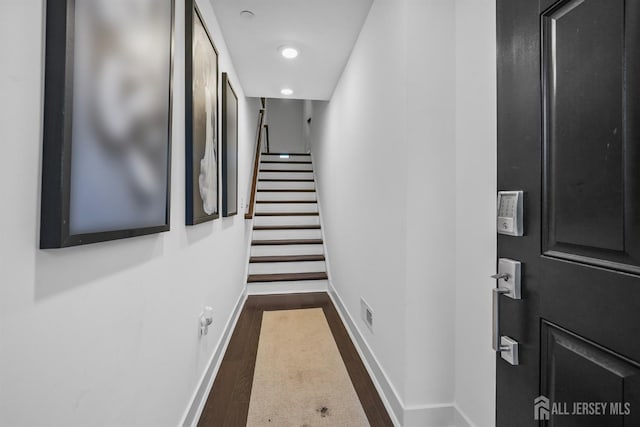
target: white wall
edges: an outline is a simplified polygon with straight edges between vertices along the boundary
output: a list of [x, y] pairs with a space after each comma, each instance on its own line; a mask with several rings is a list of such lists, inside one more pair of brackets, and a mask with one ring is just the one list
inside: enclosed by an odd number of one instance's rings
[[[394, 390], [388, 398], [403, 426], [494, 425], [494, 356], [490, 349], [490, 282], [487, 278], [495, 264], [495, 48], [495, 0], [376, 0], [330, 103], [313, 103], [313, 149], [332, 283], [366, 345], [384, 373], [379, 380]], [[364, 297], [374, 310], [375, 327], [373, 335], [360, 319], [360, 297]]]
[[495, 273], [496, 255], [495, 211], [496, 207], [496, 55], [495, 0], [456, 0], [457, 71], [456, 76], [456, 228], [457, 232], [456, 243], [456, 401], [459, 408], [479, 427], [495, 426], [495, 355], [490, 347], [491, 289], [496, 283], [487, 276]]
[[[398, 72], [399, 65], [405, 61], [403, 32], [405, 17], [404, 3], [393, 0], [375, 0], [347, 65], [330, 102], [314, 102], [312, 123], [313, 141], [312, 150], [326, 238], [332, 284], [349, 311], [399, 397], [404, 398], [406, 378], [406, 330], [405, 326], [406, 288], [405, 252], [406, 236], [406, 172], [407, 155], [406, 120], [406, 81], [398, 78], [393, 85], [388, 79]], [[375, 333], [371, 333], [360, 319], [360, 297], [365, 299], [374, 312]]]
[[[454, 3], [448, 0], [376, 0], [342, 77], [330, 102], [314, 104], [313, 148], [333, 285], [388, 378], [402, 408], [397, 415], [406, 426], [438, 425], [453, 421], [454, 381], [455, 211], [455, 167], [451, 167], [455, 156], [455, 46]], [[375, 314], [375, 329], [372, 335], [359, 318], [361, 295], [372, 307]]]
[[271, 98], [267, 100], [267, 123], [269, 126], [269, 140], [271, 152], [294, 153], [301, 153], [306, 152], [304, 145], [303, 118], [303, 101], [291, 99], [277, 99]]
[[406, 404], [410, 406], [429, 404], [450, 404], [453, 400], [453, 346], [454, 326], [451, 314], [454, 310], [455, 232], [455, 218], [453, 214], [455, 170], [451, 162], [455, 155], [455, 83], [454, 79], [455, 61], [455, 3], [449, 0], [407, 0], [407, 136], [408, 142], [406, 156], [408, 174], [405, 185], [407, 194], [406, 209], [406, 242], [407, 294], [406, 298], [407, 358], [407, 377]]
[[[171, 204], [171, 231], [162, 234], [53, 251], [38, 251], [40, 180], [42, 140], [44, 1], [25, 0], [0, 2], [0, 49], [3, 53], [0, 71], [0, 140], [5, 150], [0, 158], [0, 236], [0, 426], [177, 426], [184, 414], [230, 314], [243, 289], [248, 231], [242, 215], [185, 229], [184, 132], [184, 18], [184, 3], [177, 2]], [[209, 2], [198, 2], [221, 55], [220, 68], [229, 72], [240, 97], [239, 162], [240, 194], [246, 194], [252, 160], [258, 102], [244, 98]], [[214, 307], [214, 322], [206, 338], [198, 336], [198, 315], [205, 304]]]

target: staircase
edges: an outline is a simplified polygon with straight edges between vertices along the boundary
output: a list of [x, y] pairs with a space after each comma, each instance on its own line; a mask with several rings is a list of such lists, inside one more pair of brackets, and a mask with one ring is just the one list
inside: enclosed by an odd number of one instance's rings
[[309, 154], [290, 154], [262, 153], [260, 161], [247, 283], [248, 292], [253, 294], [270, 293], [326, 291], [328, 287], [328, 281], [318, 206], [311, 158]]

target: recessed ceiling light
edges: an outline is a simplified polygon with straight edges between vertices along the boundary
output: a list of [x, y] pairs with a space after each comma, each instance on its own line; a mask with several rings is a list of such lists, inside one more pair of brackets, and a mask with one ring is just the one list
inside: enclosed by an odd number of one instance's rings
[[287, 96], [289, 96], [293, 94], [293, 90], [289, 88], [284, 88], [281, 90], [281, 94]]
[[245, 18], [246, 19], [250, 19], [254, 17], [255, 15], [252, 11], [248, 10], [244, 10], [240, 12], [241, 17]]
[[283, 57], [287, 59], [293, 59], [297, 57], [299, 53], [299, 52], [296, 48], [288, 46], [284, 46], [280, 48], [280, 52]]

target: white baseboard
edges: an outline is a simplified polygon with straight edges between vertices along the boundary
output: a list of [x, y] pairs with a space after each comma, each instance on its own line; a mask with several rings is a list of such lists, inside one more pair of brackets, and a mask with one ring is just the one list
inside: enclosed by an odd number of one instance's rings
[[454, 404], [456, 411], [454, 415], [454, 426], [457, 427], [477, 427], [470, 419], [459, 407], [457, 404]]
[[203, 410], [223, 358], [236, 325], [242, 309], [247, 298], [246, 290], [243, 290], [226, 324], [215, 350], [212, 355], [194, 393], [181, 423], [182, 427], [196, 427]]
[[356, 323], [330, 281], [329, 288], [329, 294], [371, 378], [393, 422], [396, 427], [475, 427], [455, 403], [418, 406], [406, 406], [402, 400], [369, 346], [364, 339]]
[[404, 407], [404, 427], [458, 427], [454, 423], [455, 414], [456, 410], [453, 404], [437, 404], [435, 405], [428, 405], [409, 407]]
[[353, 319], [347, 310], [340, 297], [330, 282], [329, 291], [329, 295], [333, 302], [360, 356], [393, 422], [396, 427], [403, 427], [403, 418], [404, 408], [394, 388], [375, 356], [362, 336]]
[[450, 404], [428, 405], [404, 408], [404, 427], [475, 427], [461, 411], [455, 403]]

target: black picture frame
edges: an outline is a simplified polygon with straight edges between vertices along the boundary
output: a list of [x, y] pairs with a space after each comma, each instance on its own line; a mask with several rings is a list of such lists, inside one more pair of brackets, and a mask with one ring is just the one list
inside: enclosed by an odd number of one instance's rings
[[[219, 194], [220, 187], [219, 178], [219, 125], [219, 53], [195, 0], [185, 0], [185, 125], [186, 133], [185, 137], [186, 155], [186, 225], [193, 225], [199, 224], [217, 219], [220, 215]], [[201, 25], [215, 55], [215, 122], [213, 126], [215, 161], [215, 170], [216, 187], [215, 194], [215, 211], [209, 214], [199, 204], [204, 204], [200, 192], [199, 181], [201, 156], [198, 152], [206, 150], [202, 147], [203, 142], [196, 140], [196, 121], [199, 113], [195, 105], [194, 72], [196, 68], [198, 59], [194, 57], [194, 35], [197, 25]]]
[[238, 110], [238, 98], [236, 93], [231, 84], [227, 73], [222, 73], [222, 151], [222, 211], [223, 217], [230, 217], [238, 214], [238, 210]]
[[70, 232], [72, 144], [72, 127], [74, 116], [74, 58], [75, 36], [75, 0], [48, 0], [46, 7], [46, 37], [43, 142], [40, 232], [40, 249], [53, 249], [134, 237], [162, 232], [170, 230], [171, 135], [173, 100], [172, 90], [173, 80], [175, 24], [175, 0], [168, 0], [171, 9], [169, 46], [169, 84], [167, 89], [168, 105], [168, 115], [166, 165], [166, 200], [163, 225], [76, 234]]

